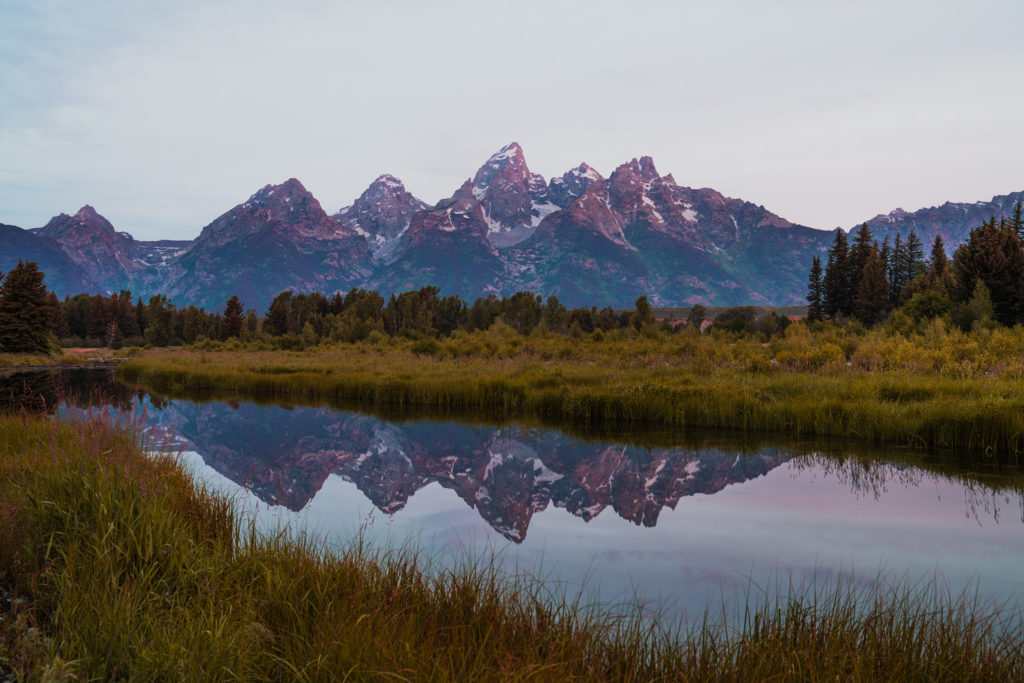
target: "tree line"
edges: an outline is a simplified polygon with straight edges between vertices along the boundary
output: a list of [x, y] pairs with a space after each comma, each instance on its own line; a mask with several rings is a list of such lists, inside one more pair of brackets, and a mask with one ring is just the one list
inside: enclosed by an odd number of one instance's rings
[[[126, 290], [107, 295], [81, 294], [60, 299], [45, 287], [42, 274], [34, 262], [20, 263], [6, 275], [0, 272], [0, 352], [48, 352], [62, 346], [173, 346], [209, 340], [270, 340], [280, 348], [303, 348], [323, 341], [354, 342], [368, 338], [373, 333], [439, 338], [460, 330], [471, 331], [488, 329], [498, 321], [525, 335], [541, 328], [549, 332], [580, 336], [630, 327], [639, 332], [656, 328], [656, 322], [645, 295], [637, 300], [635, 310], [617, 311], [609, 307], [565, 308], [554, 295], [545, 298], [525, 291], [506, 297], [480, 297], [471, 306], [456, 296], [442, 296], [434, 285], [384, 298], [376, 291], [355, 288], [344, 294], [282, 292], [274, 298], [265, 315], [245, 306], [236, 295], [229, 298], [222, 311], [208, 311], [193, 305], [179, 308], [164, 295], [154, 295], [146, 302]], [[703, 317], [704, 307], [697, 307], [696, 313]]]
[[887, 236], [880, 247], [866, 222], [857, 228], [851, 240], [840, 229], [828, 251], [825, 266], [817, 255], [813, 258], [808, 280], [808, 319], [812, 321], [852, 319], [869, 326], [879, 323], [897, 309], [916, 320], [949, 315], [953, 322], [966, 330], [979, 323], [1013, 325], [1024, 322], [1024, 217], [1019, 202], [1010, 217], [996, 221], [994, 216], [970, 232], [968, 239], [955, 250], [952, 260], [948, 259], [941, 236], [936, 236], [926, 260], [922, 242], [912, 230], [905, 241], [898, 234], [892, 243]]

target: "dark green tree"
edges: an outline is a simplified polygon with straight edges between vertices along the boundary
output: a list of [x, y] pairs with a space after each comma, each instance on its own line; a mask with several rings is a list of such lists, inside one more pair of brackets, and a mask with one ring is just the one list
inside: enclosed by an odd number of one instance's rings
[[244, 309], [240, 300], [237, 295], [232, 295], [226, 303], [224, 315], [224, 329], [226, 338], [232, 338], [240, 336], [244, 323]]
[[819, 256], [813, 256], [812, 265], [809, 276], [807, 300], [809, 304], [807, 312], [807, 319], [811, 321], [819, 321], [823, 319], [824, 315], [824, 290], [823, 273], [820, 258]]
[[655, 320], [649, 303], [646, 295], [642, 295], [635, 301], [635, 309], [630, 321], [635, 330], [639, 331], [649, 324], [654, 324]]
[[1022, 215], [1022, 202], [1017, 202], [1014, 208], [1010, 221], [1010, 225], [1020, 241], [1024, 242], [1024, 215]]
[[850, 246], [849, 257], [850, 288], [851, 296], [856, 297], [865, 266], [874, 247], [874, 242], [870, 228], [866, 222], [857, 228]]
[[3, 277], [0, 286], [0, 351], [15, 353], [46, 353], [58, 348], [51, 331], [53, 313], [42, 273], [34, 261], [24, 262], [19, 260], [18, 264]]
[[293, 315], [292, 304], [293, 292], [289, 290], [278, 294], [271, 303], [264, 321], [264, 330], [270, 334], [280, 336], [296, 331], [296, 320]]
[[959, 302], [966, 302], [974, 296], [978, 280], [983, 281], [991, 299], [994, 320], [1004, 325], [1012, 325], [1020, 320], [1024, 295], [1024, 250], [1013, 228], [1008, 225], [1000, 228], [994, 218], [970, 232], [969, 239], [956, 250], [953, 260], [953, 300]]
[[823, 304], [824, 314], [830, 318], [835, 318], [840, 315], [849, 315], [852, 309], [852, 297], [850, 291], [850, 281], [849, 258], [846, 235], [842, 230], [837, 230], [833, 246], [829, 249], [823, 282]]
[[687, 327], [700, 331], [701, 324], [707, 317], [707, 312], [705, 307], [700, 304], [695, 304], [690, 311], [687, 317]]
[[168, 346], [175, 343], [175, 308], [164, 295], [156, 295], [151, 297], [145, 311], [146, 319], [144, 339], [147, 343], [153, 346]]
[[867, 325], [873, 325], [881, 320], [888, 309], [888, 285], [886, 279], [885, 268], [878, 251], [872, 248], [869, 252], [861, 274], [855, 299], [854, 316]]

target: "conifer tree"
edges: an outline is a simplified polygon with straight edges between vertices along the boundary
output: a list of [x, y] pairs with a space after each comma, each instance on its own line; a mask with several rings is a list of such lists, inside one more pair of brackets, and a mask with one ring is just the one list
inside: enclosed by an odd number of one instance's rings
[[933, 275], [940, 277], [944, 274], [948, 267], [948, 260], [946, 255], [943, 241], [940, 235], [936, 235], [931, 252], [931, 256], [930, 269]]
[[994, 217], [980, 227], [972, 230], [968, 240], [955, 251], [952, 268], [954, 280], [953, 296], [956, 301], [967, 302], [973, 295], [979, 280], [984, 283], [990, 295], [994, 319], [1003, 325], [1012, 325], [1020, 320], [1024, 301], [1024, 250], [1013, 229], [1009, 224], [1000, 229]]
[[[703, 305], [698, 303], [693, 306], [687, 317], [687, 327], [695, 329], [699, 331], [701, 326], [707, 315], [706, 309]], [[819, 276], [820, 274], [820, 259], [819, 261]]]
[[834, 318], [841, 314], [849, 315], [852, 308], [851, 301], [849, 269], [849, 258], [846, 235], [842, 230], [837, 230], [834, 242], [828, 252], [828, 256], [823, 283], [823, 304], [824, 314], [830, 318]]
[[635, 301], [635, 311], [630, 322], [636, 331], [642, 330], [645, 325], [653, 324], [655, 320], [649, 303], [646, 295], [642, 295]]
[[906, 255], [904, 277], [905, 284], [909, 284], [912, 280], [922, 273], [924, 269], [924, 249], [921, 240], [912, 229], [906, 240]]
[[855, 296], [859, 289], [860, 282], [864, 268], [868, 260], [873, 247], [873, 238], [869, 227], [866, 222], [858, 228], [849, 251], [849, 259], [850, 287], [851, 297]]
[[855, 302], [854, 316], [867, 325], [872, 325], [880, 321], [888, 308], [888, 286], [886, 281], [884, 265], [877, 250], [871, 248], [863, 268], [855, 297]]
[[52, 309], [44, 282], [44, 274], [39, 271], [35, 262], [23, 262], [19, 260], [18, 264], [5, 275], [0, 286], [0, 351], [14, 353], [43, 353], [54, 350], [57, 346], [51, 332]]
[[226, 337], [231, 338], [240, 336], [244, 322], [244, 312], [242, 304], [237, 295], [232, 295], [226, 304], [224, 315], [224, 328]]
[[905, 246], [899, 233], [897, 233], [893, 247], [889, 255], [887, 266], [887, 271], [889, 286], [889, 298], [890, 306], [895, 306], [899, 301], [902, 294], [902, 290], [906, 283], [903, 279], [903, 270], [902, 266], [905, 256]]
[[808, 291], [807, 300], [809, 304], [807, 312], [807, 319], [810, 321], [819, 321], [823, 319], [824, 315], [823, 301], [824, 291], [824, 286], [820, 256], [813, 256], [812, 265], [809, 275]]
[[1017, 236], [1020, 241], [1024, 242], [1024, 215], [1022, 215], [1022, 203], [1018, 201], [1014, 208], [1010, 223]]

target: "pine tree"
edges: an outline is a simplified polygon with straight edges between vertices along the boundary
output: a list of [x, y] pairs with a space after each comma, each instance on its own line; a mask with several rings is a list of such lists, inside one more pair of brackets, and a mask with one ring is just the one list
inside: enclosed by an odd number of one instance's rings
[[849, 255], [850, 290], [852, 298], [857, 293], [864, 268], [870, 256], [873, 246], [873, 238], [869, 226], [864, 222], [857, 230], [850, 248]]
[[989, 293], [993, 309], [993, 318], [1001, 324], [1010, 325], [1020, 321], [1024, 299], [1024, 250], [1014, 230], [1010, 225], [1000, 228], [994, 218], [971, 231], [968, 240], [955, 251], [952, 268], [954, 279], [953, 297], [957, 301], [966, 303], [973, 295], [979, 280], [984, 283]]
[[44, 353], [56, 349], [56, 343], [50, 330], [53, 313], [44, 281], [44, 274], [39, 271], [35, 262], [23, 262], [19, 260], [18, 264], [4, 277], [0, 286], [0, 351], [15, 353]]
[[921, 241], [913, 230], [909, 234], [906, 243], [906, 258], [904, 266], [904, 274], [905, 284], [908, 284], [925, 270], [924, 257], [924, 249]]
[[[703, 305], [698, 303], [693, 306], [687, 317], [687, 327], [695, 329], [699, 332], [701, 326], [707, 315], [706, 309]], [[819, 262], [819, 275], [820, 273], [820, 260]]]
[[946, 255], [943, 241], [940, 235], [936, 235], [931, 252], [930, 272], [936, 277], [940, 277], [944, 274], [948, 267], [948, 260]]
[[225, 335], [227, 338], [238, 337], [241, 333], [244, 322], [244, 312], [242, 304], [237, 295], [233, 295], [226, 303], [224, 315], [224, 325]]
[[872, 249], [869, 253], [861, 274], [855, 299], [854, 316], [867, 325], [872, 325], [880, 321], [888, 308], [888, 286], [886, 279], [884, 265], [877, 250]]
[[1019, 200], [1015, 205], [1011, 219], [1010, 224], [1018, 237], [1018, 240], [1024, 242], [1024, 215], [1022, 215], [1022, 204]]
[[846, 235], [842, 230], [837, 230], [835, 240], [828, 252], [828, 256], [823, 283], [823, 307], [825, 315], [831, 318], [835, 318], [839, 315], [849, 315], [852, 309], [851, 301], [849, 269], [849, 258]]
[[810, 321], [819, 321], [823, 319], [824, 314], [823, 301], [824, 287], [821, 263], [819, 256], [813, 256], [812, 265], [809, 275], [808, 291], [807, 300], [809, 304], [807, 312], [807, 319]]
[[631, 323], [636, 331], [642, 330], [644, 326], [655, 323], [651, 308], [646, 295], [642, 295], [635, 301], [635, 311], [631, 319]]
[[905, 246], [898, 232], [896, 235], [894, 246], [890, 252], [887, 264], [887, 271], [889, 286], [889, 298], [890, 306], [894, 306], [899, 302], [905, 283], [903, 279], [903, 270], [902, 266], [905, 256]]

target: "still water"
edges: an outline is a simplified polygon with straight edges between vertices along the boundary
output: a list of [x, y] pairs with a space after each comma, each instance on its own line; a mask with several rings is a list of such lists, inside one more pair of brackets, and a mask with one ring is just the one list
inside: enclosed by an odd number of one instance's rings
[[27, 404], [31, 395], [69, 419], [90, 411], [139, 422], [152, 443], [172, 447], [203, 483], [232, 495], [262, 529], [312, 533], [327, 543], [344, 544], [359, 534], [377, 546], [418, 547], [440, 568], [483, 556], [512, 571], [526, 570], [542, 577], [552, 588], [625, 609], [637, 603], [671, 618], [691, 616], [726, 603], [744, 605], [752, 588], [784, 589], [791, 581], [805, 586], [838, 579], [868, 584], [879, 579], [918, 582], [938, 577], [955, 592], [975, 586], [985, 599], [1017, 601], [1024, 592], [1024, 475], [1018, 471], [973, 471], [899, 451], [869, 451], [855, 445], [739, 441], [718, 436], [668, 435], [586, 438], [547, 429], [422, 420], [404, 422], [326, 408], [191, 401], [159, 397], [116, 383], [110, 370], [0, 375], [0, 392], [10, 405]]

